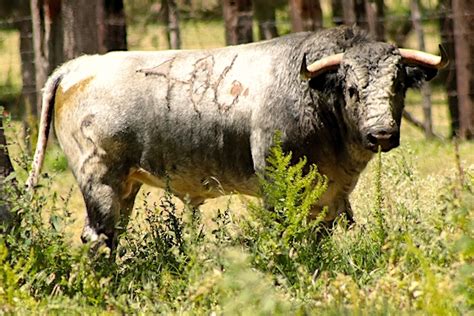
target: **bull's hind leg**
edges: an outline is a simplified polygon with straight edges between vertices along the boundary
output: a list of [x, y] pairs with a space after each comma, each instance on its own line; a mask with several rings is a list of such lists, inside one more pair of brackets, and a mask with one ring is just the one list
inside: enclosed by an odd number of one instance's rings
[[116, 170], [113, 172], [106, 172], [101, 175], [101, 172], [90, 173], [88, 177], [79, 182], [86, 206], [87, 212], [86, 222], [81, 237], [84, 242], [100, 240], [101, 236], [105, 237], [106, 245], [112, 250], [116, 248], [118, 236], [126, 227], [132, 210], [135, 198], [140, 188], [139, 182], [128, 182], [126, 175], [119, 175]]

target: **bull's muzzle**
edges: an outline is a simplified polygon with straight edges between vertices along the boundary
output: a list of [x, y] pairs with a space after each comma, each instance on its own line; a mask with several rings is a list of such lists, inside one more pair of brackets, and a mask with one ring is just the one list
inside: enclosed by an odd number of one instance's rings
[[367, 132], [366, 137], [366, 147], [373, 152], [378, 152], [379, 148], [384, 152], [388, 151], [399, 146], [400, 142], [400, 134], [398, 128], [379, 128], [375, 129], [372, 129]]

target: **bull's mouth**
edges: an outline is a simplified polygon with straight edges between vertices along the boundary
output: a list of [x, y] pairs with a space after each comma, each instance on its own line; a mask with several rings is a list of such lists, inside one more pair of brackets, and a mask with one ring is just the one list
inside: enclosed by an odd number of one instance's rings
[[371, 133], [367, 134], [365, 148], [375, 153], [379, 152], [379, 147], [382, 152], [387, 152], [394, 148], [398, 147], [400, 144], [400, 140], [399, 133], [381, 133]]

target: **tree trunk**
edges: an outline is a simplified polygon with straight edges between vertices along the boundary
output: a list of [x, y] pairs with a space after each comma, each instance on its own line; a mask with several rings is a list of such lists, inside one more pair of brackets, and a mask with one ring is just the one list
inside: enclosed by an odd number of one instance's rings
[[252, 20], [253, 16], [252, 7], [252, 0], [223, 0], [223, 13], [225, 25], [226, 43], [228, 45], [233, 45], [252, 42], [253, 41]]
[[64, 62], [63, 47], [63, 25], [61, 11], [61, 0], [47, 0], [48, 2], [46, 15], [49, 19], [47, 21], [51, 23], [51, 37], [48, 41], [49, 48], [50, 54], [50, 71], [49, 75], [56, 67]]
[[474, 138], [474, 57], [474, 39], [473, 35], [474, 25], [474, 9], [470, 0], [452, 0], [455, 44], [456, 63], [457, 91], [460, 122], [459, 137], [466, 139], [470, 139]]
[[322, 28], [322, 12], [321, 8], [320, 1], [312, 0], [289, 0], [292, 26], [292, 32], [309, 31], [314, 31]]
[[44, 16], [42, 0], [31, 0], [32, 22], [33, 37], [35, 68], [35, 80], [37, 95], [36, 97], [37, 101], [34, 112], [36, 114], [41, 113], [41, 96], [39, 92], [44, 85], [50, 68], [48, 57], [49, 53], [48, 49], [48, 45], [44, 45], [46, 28], [44, 26], [43, 16]]
[[[20, 106], [22, 106], [22, 112], [25, 112], [25, 108], [31, 107], [30, 112], [35, 112], [32, 114], [36, 115], [36, 93], [35, 74], [34, 51], [32, 29], [32, 25], [30, 5], [30, 0], [20, 0], [15, 2], [16, 7], [10, 8], [13, 12], [8, 12], [5, 1], [0, 1], [0, 11], [5, 9], [12, 19], [14, 19], [13, 26], [18, 30], [20, 35], [19, 48], [19, 52], [21, 60], [22, 89]], [[0, 13], [0, 19], [7, 18]]]
[[179, 22], [179, 18], [177, 5], [175, 0], [162, 0], [162, 6], [163, 14], [165, 22], [167, 29], [167, 37], [170, 50], [171, 49], [181, 49], [181, 40]]
[[0, 223], [4, 223], [6, 221], [10, 218], [9, 207], [4, 196], [5, 192], [4, 183], [5, 178], [13, 172], [13, 167], [9, 156], [6, 139], [4, 134], [3, 121], [3, 108], [0, 107]]
[[356, 23], [355, 5], [355, 0], [342, 0], [343, 14], [343, 20], [345, 25], [352, 25]]
[[98, 16], [103, 0], [62, 0], [62, 15], [64, 27], [64, 55], [67, 60], [77, 57], [83, 54], [90, 54], [99, 52], [100, 44], [99, 46]]
[[369, 26], [367, 12], [366, 0], [353, 0], [354, 6], [353, 8], [356, 21], [356, 24], [362, 28], [366, 30], [369, 30]]
[[22, 102], [26, 107], [33, 106], [34, 110], [33, 114], [37, 116], [36, 109], [36, 96], [35, 73], [34, 52], [32, 36], [32, 25], [31, 20], [26, 20], [18, 23], [18, 28], [20, 32], [20, 46], [21, 69], [22, 81]]
[[123, 0], [102, 0], [98, 7], [97, 20], [98, 26], [99, 53], [105, 53], [110, 51], [123, 50], [127, 50], [127, 43], [126, 20]]
[[440, 21], [440, 31], [442, 44], [451, 60], [447, 68], [440, 71], [440, 76], [446, 88], [448, 103], [448, 107], [450, 115], [450, 136], [454, 137], [458, 134], [460, 126], [459, 121], [459, 114], [457, 94], [456, 70], [455, 53], [453, 20], [450, 16], [452, 5], [451, 0], [443, 0], [439, 8], [439, 12], [441, 12]]
[[265, 40], [273, 38], [278, 37], [278, 33], [276, 25], [276, 19], [275, 12], [277, 4], [276, 1], [266, 0], [254, 0], [253, 3], [254, 14], [258, 24], [259, 32], [259, 40]]
[[331, 0], [332, 14], [332, 19], [333, 23], [337, 26], [344, 24], [344, 16], [343, 1], [341, 0]]
[[385, 20], [384, 11], [384, 4], [383, 0], [365, 0], [365, 7], [367, 14], [367, 21], [369, 32], [379, 41], [385, 41], [385, 35], [384, 18]]
[[[423, 106], [424, 120], [423, 124], [425, 136], [427, 138], [432, 138], [433, 136], [432, 120], [431, 109], [431, 89], [428, 82], [424, 82], [421, 88], [423, 99]], [[426, 51], [423, 27], [421, 23], [421, 18], [420, 5], [419, 0], [411, 0], [410, 7], [411, 5], [411, 14], [413, 26], [416, 32], [418, 38], [419, 46], [420, 51]]]
[[340, 16], [340, 11], [335, 11], [340, 9], [342, 6], [342, 19], [345, 25], [351, 25], [355, 24], [367, 31], [378, 40], [383, 41], [385, 38], [384, 15], [384, 4], [383, 0], [332, 0], [333, 10], [335, 12]]
[[[6, 139], [4, 131], [3, 122], [3, 113], [1, 113], [0, 116], [0, 184], [2, 184], [5, 177], [6, 178], [12, 171], [13, 173], [13, 167], [9, 156]], [[1, 112], [3, 112], [3, 108], [0, 108]]]
[[[36, 128], [38, 115], [37, 110], [37, 95], [35, 75], [35, 63], [34, 61], [35, 57], [33, 44], [32, 25], [32, 20], [23, 20], [16, 24], [20, 34], [20, 51], [21, 65], [22, 85], [21, 104], [23, 115], [22, 122], [24, 135], [26, 135]], [[31, 153], [31, 146], [30, 137], [25, 137], [25, 140], [27, 151]]]
[[[32, 105], [33, 110], [26, 109], [26, 119], [24, 122], [24, 130], [30, 129], [30, 133], [31, 144], [34, 144], [37, 136], [37, 129], [36, 118], [41, 111], [42, 101], [42, 89], [48, 77], [57, 65], [63, 61], [62, 48], [62, 25], [60, 12], [61, 10], [61, 0], [30, 0], [30, 6], [32, 22], [32, 27], [34, 55], [36, 104]], [[30, 143], [27, 143], [29, 150]]]

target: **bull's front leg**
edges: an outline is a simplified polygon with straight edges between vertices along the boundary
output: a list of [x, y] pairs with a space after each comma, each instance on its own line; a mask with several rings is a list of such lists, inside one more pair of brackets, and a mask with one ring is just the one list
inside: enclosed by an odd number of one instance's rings
[[324, 217], [322, 221], [327, 228], [332, 228], [337, 221], [344, 217], [348, 227], [349, 227], [355, 223], [352, 208], [349, 200], [347, 196], [341, 197], [325, 204], [321, 201], [312, 208], [310, 217], [313, 219], [319, 218], [318, 217], [324, 209], [325, 211]]
[[338, 199], [332, 204], [334, 205], [329, 206], [330, 210], [330, 216], [326, 222], [329, 225], [333, 226], [335, 222], [339, 220], [343, 217], [345, 218], [348, 227], [355, 223], [352, 208], [350, 202], [347, 196]]
[[347, 197], [342, 200], [342, 208], [339, 216], [345, 216], [345, 217], [347, 224], [348, 228], [349, 227], [356, 223], [355, 222], [351, 205], [349, 201], [348, 197]]
[[117, 235], [115, 231], [115, 227], [119, 219], [120, 209], [118, 196], [112, 187], [106, 184], [89, 180], [88, 184], [81, 187], [87, 211], [87, 214], [84, 227], [82, 233], [81, 238], [84, 243], [89, 242], [100, 242], [103, 238], [107, 246], [112, 249], [115, 248], [116, 244]]
[[83, 242], [96, 242], [105, 239], [105, 244], [112, 250], [116, 250], [118, 239], [118, 235], [125, 230], [128, 220], [133, 208], [135, 198], [140, 188], [141, 184], [137, 182], [128, 180], [125, 175], [119, 175], [114, 172], [113, 173], [107, 172], [103, 174], [97, 171], [101, 169], [96, 167], [96, 172], [88, 174], [79, 181], [80, 186], [86, 206], [87, 211], [87, 215], [81, 238]]

